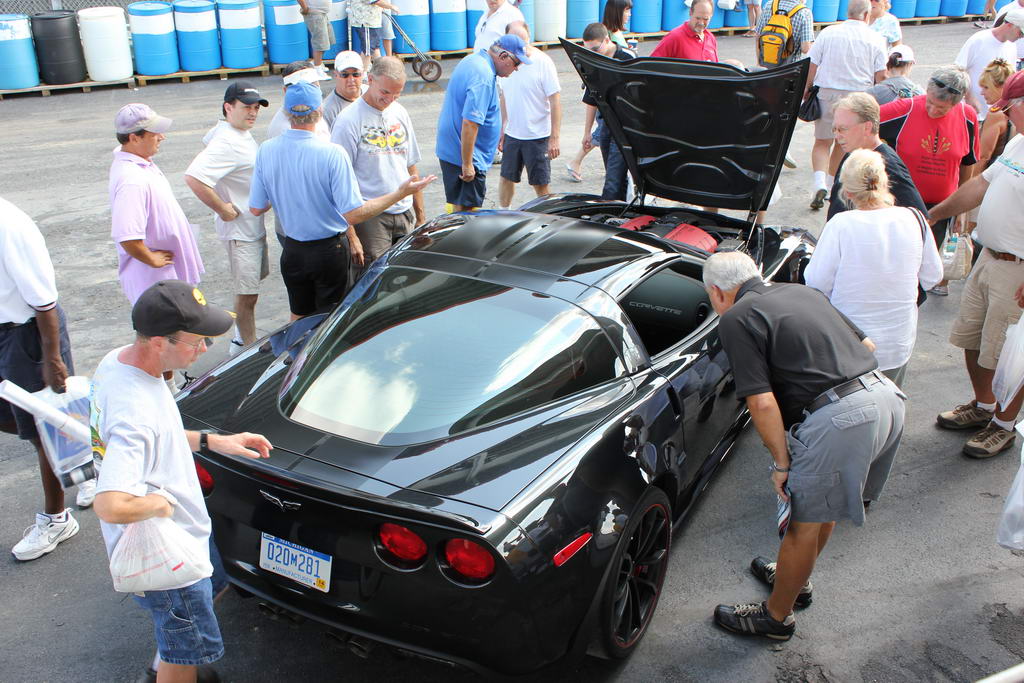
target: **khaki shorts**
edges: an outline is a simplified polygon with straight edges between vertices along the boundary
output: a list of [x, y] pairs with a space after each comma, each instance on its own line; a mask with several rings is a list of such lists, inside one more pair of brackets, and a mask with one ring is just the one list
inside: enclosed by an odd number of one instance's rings
[[254, 241], [228, 240], [225, 243], [227, 250], [234, 289], [236, 295], [258, 295], [260, 281], [268, 276], [269, 272], [268, 246], [266, 237]]
[[404, 212], [397, 214], [382, 213], [355, 226], [356, 231], [364, 252], [364, 266], [357, 271], [357, 276], [363, 272], [378, 258], [415, 228], [415, 214], [412, 208]]
[[334, 37], [333, 30], [326, 13], [310, 12], [304, 16], [304, 21], [309, 32], [312, 49], [317, 52], [325, 51], [330, 49], [334, 42]]
[[834, 117], [834, 106], [841, 98], [851, 93], [851, 91], [826, 88], [819, 88], [818, 97], [821, 109], [821, 117], [814, 122], [815, 128], [814, 138], [821, 140], [830, 140], [835, 138], [832, 129]]
[[1018, 321], [1021, 316], [1021, 310], [1014, 297], [1017, 288], [1024, 279], [1024, 262], [1005, 261], [994, 258], [987, 248], [983, 250], [966, 282], [962, 297], [958, 316], [953, 325], [949, 340], [953, 345], [966, 350], [979, 351], [979, 363], [982, 367], [995, 370], [1004, 341], [1007, 328]]

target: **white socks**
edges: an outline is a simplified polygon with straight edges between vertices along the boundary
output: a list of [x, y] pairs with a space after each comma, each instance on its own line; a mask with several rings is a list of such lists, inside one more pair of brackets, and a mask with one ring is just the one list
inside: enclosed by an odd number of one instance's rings
[[170, 378], [165, 380], [165, 382], [170, 391], [172, 395], [176, 394], [178, 391], [178, 387], [175, 380], [173, 376]]
[[826, 184], [826, 173], [823, 171], [814, 171], [814, 183], [815, 189], [828, 189], [828, 186]]
[[833, 186], [835, 177], [832, 175], [827, 175], [826, 178], [826, 189], [831, 192], [832, 186]]
[[1007, 431], [1013, 431], [1015, 425], [1013, 420], [1005, 421], [993, 416], [992, 422], [997, 425], [1001, 428]]
[[994, 412], [996, 407], [995, 402], [991, 403], [983, 403], [979, 401], [976, 401], [976, 406], [981, 409], [990, 412]]

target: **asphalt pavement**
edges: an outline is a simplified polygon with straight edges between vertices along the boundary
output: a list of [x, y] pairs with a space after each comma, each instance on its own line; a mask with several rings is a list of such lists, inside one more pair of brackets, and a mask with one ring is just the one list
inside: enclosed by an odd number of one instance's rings
[[[882, 500], [873, 506], [862, 529], [841, 523], [816, 567], [814, 604], [797, 615], [797, 635], [784, 645], [737, 637], [714, 628], [710, 615], [717, 602], [748, 602], [766, 595], [746, 568], [752, 556], [775, 552], [774, 501], [767, 474], [768, 458], [755, 432], [748, 429], [695, 510], [676, 531], [670, 569], [657, 615], [634, 657], [619, 666], [588, 659], [531, 677], [530, 681], [971, 681], [1024, 660], [1024, 557], [995, 546], [995, 525], [1018, 463], [1019, 447], [989, 461], [972, 461], [959, 454], [965, 435], [935, 429], [933, 415], [971, 397], [959, 352], [946, 342], [962, 287], [954, 282], [948, 298], [930, 297], [921, 310], [918, 343], [909, 371], [907, 425], [903, 444]], [[176, 121], [157, 159], [197, 230], [207, 270], [202, 287], [209, 301], [231, 306], [225, 255], [213, 232], [211, 215], [186, 189], [181, 175], [217, 118], [224, 81], [201, 80], [190, 83], [156, 82], [134, 91], [122, 87], [5, 99], [0, 106], [0, 194], [33, 216], [46, 236], [70, 330], [77, 370], [88, 375], [106, 351], [131, 339], [129, 307], [117, 283], [115, 251], [110, 241], [107, 173], [115, 141], [111, 118], [122, 104], [142, 100]], [[0, 551], [0, 681], [131, 681], [149, 664], [154, 648], [150, 619], [127, 598], [112, 590], [97, 519], [90, 509], [76, 513], [82, 531], [48, 556], [25, 564]], [[218, 667], [226, 681], [344, 680], [349, 681], [473, 681], [477, 675], [433, 663], [404, 659], [379, 649], [368, 659], [356, 658], [312, 623], [296, 624], [263, 616], [254, 602], [231, 593], [217, 606], [227, 651]], [[12, 548], [42, 502], [33, 449], [8, 435], [0, 435], [0, 548]], [[564, 90], [563, 158], [554, 161], [553, 191], [598, 191], [603, 171], [598, 152], [585, 159], [583, 185], [567, 182], [563, 161], [577, 150], [583, 134], [579, 79], [560, 50], [551, 50]], [[809, 211], [811, 125], [799, 124], [791, 149], [801, 168], [782, 173], [783, 199], [769, 210], [768, 222], [820, 230], [825, 213]], [[950, 61], [974, 30], [969, 23], [904, 27], [905, 39], [919, 56], [914, 78], [922, 84], [933, 67]], [[444, 87], [455, 61], [446, 59], [442, 81], [426, 86], [412, 74], [402, 101], [411, 112], [424, 155], [421, 172], [439, 172], [432, 145]], [[284, 291], [274, 258], [257, 310], [258, 327], [265, 333], [288, 321]], [[719, 37], [720, 56], [753, 61], [753, 41], [739, 37]], [[252, 78], [277, 107], [282, 100], [280, 77]], [[428, 215], [443, 210], [440, 182], [426, 192]], [[226, 356], [227, 341], [221, 341], [200, 362], [202, 369]], [[273, 112], [266, 112], [254, 131], [260, 140]], [[496, 196], [497, 168], [489, 173], [490, 196]], [[518, 202], [532, 194], [524, 184], [517, 192]]]

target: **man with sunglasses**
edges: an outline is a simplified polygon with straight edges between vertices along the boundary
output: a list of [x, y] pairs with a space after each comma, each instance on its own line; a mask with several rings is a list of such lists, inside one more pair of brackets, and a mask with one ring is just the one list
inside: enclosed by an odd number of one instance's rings
[[451, 76], [438, 122], [435, 150], [440, 162], [448, 210], [455, 212], [471, 210], [482, 206], [486, 190], [486, 171], [491, 165], [495, 156], [501, 131], [501, 122], [497, 82], [498, 77], [507, 78], [522, 64], [532, 64], [526, 53], [524, 40], [515, 35], [507, 34], [502, 36], [487, 49], [474, 52], [462, 59]]
[[[991, 457], [1009, 449], [1015, 441], [1014, 423], [1024, 400], [1024, 393], [1018, 393], [1006, 407], [999, 411], [991, 386], [1008, 327], [1020, 318], [1021, 310], [1017, 302], [1024, 282], [1024, 176], [1024, 139], [1019, 134], [1007, 144], [1002, 154], [985, 170], [971, 179], [929, 212], [932, 221], [940, 221], [980, 206], [976, 237], [983, 248], [965, 284], [958, 315], [950, 335], [950, 343], [964, 350], [965, 362], [974, 393], [972, 401], [938, 415], [937, 420], [939, 427], [958, 430], [981, 429], [968, 440], [963, 449], [965, 456], [978, 459]], [[1004, 112], [1017, 130], [1024, 130], [1024, 72], [1017, 72], [1005, 82], [1002, 97], [990, 110]]]
[[954, 63], [968, 71], [970, 79], [970, 86], [967, 93], [967, 102], [976, 110], [979, 123], [985, 120], [988, 109], [981, 91], [979, 81], [982, 71], [995, 59], [1000, 58], [1011, 64], [1016, 64], [1017, 52], [1015, 42], [1021, 39], [1024, 25], [1024, 8], [1014, 3], [1005, 15], [1005, 21], [996, 27], [977, 32], [970, 36], [959, 51]]
[[324, 98], [322, 109], [322, 117], [328, 128], [332, 130], [337, 116], [345, 109], [359, 99], [362, 94], [366, 92], [367, 87], [363, 82], [363, 66], [361, 56], [353, 51], [344, 51], [337, 54], [334, 62], [333, 73], [334, 88]]

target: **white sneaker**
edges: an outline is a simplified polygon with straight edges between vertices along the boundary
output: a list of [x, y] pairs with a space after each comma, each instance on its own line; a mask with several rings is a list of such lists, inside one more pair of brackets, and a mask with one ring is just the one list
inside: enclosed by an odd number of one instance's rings
[[316, 72], [320, 76], [320, 80], [328, 80], [332, 79], [323, 63], [315, 67]]
[[80, 509], [90, 507], [93, 503], [95, 497], [96, 481], [95, 478], [83, 482], [79, 484], [76, 499], [76, 504]]
[[69, 507], [64, 511], [67, 516], [66, 521], [59, 523], [53, 521], [49, 515], [37, 513], [36, 518], [36, 524], [26, 529], [22, 540], [17, 543], [12, 550], [12, 554], [20, 561], [26, 561], [35, 559], [54, 550], [59, 543], [72, 537], [79, 532], [79, 525], [72, 515]]

